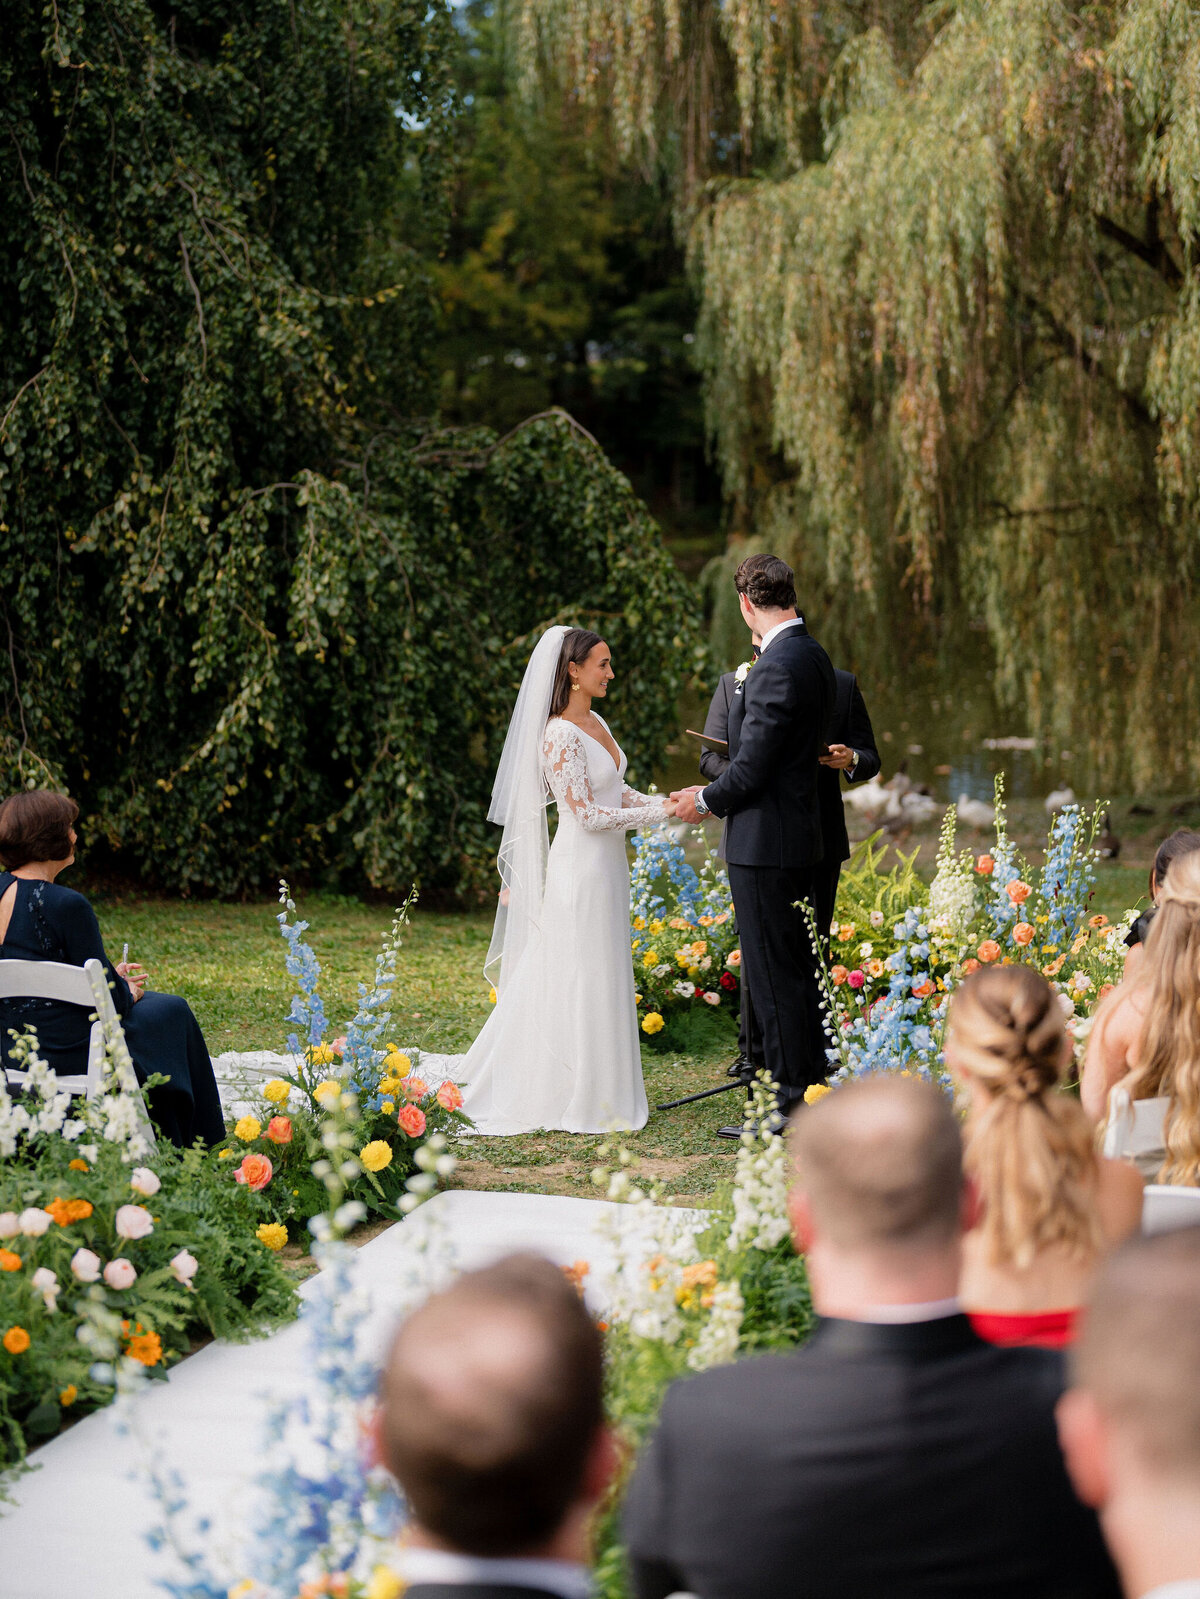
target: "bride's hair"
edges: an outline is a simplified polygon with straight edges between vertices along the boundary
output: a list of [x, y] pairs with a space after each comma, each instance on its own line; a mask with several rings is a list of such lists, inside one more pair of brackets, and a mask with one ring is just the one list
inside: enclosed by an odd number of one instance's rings
[[602, 637], [593, 631], [577, 628], [567, 630], [563, 638], [551, 696], [550, 716], [560, 715], [569, 702], [571, 690], [569, 663], [579, 664], [585, 661], [594, 647], [603, 642]]

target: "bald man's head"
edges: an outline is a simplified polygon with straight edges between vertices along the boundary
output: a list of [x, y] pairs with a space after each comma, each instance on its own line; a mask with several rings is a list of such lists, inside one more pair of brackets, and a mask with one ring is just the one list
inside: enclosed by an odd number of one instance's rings
[[806, 1195], [813, 1223], [827, 1243], [842, 1251], [905, 1251], [947, 1248], [959, 1234], [963, 1180], [961, 1132], [945, 1093], [926, 1082], [879, 1073], [841, 1087], [795, 1114], [789, 1135], [796, 1187]]
[[381, 1433], [384, 1462], [399, 1481], [420, 1524], [442, 1542], [462, 1552], [486, 1556], [531, 1552], [552, 1537], [581, 1493], [588, 1457], [603, 1422], [601, 1339], [576, 1291], [556, 1267], [533, 1255], [515, 1255], [482, 1270], [465, 1274], [411, 1315], [398, 1332], [383, 1378]]

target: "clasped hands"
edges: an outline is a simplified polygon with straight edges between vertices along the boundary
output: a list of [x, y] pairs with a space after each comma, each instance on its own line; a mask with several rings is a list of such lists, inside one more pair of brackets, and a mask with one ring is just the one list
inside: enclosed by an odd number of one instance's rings
[[675, 808], [673, 813], [677, 820], [693, 824], [701, 821], [701, 815], [694, 804], [695, 796], [706, 785], [694, 785], [680, 791], [672, 792], [669, 798]]

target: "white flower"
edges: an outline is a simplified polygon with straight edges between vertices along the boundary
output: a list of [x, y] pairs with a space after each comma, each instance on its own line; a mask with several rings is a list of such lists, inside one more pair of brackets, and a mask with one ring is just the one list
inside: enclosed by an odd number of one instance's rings
[[336, 1208], [332, 1220], [333, 1227], [340, 1232], [347, 1232], [367, 1216], [366, 1207], [359, 1201], [355, 1200], [346, 1202]]
[[1075, 1001], [1066, 993], [1060, 992], [1057, 996], [1059, 1004], [1065, 1016], [1072, 1016], [1075, 1011]]
[[75, 1253], [70, 1262], [72, 1272], [79, 1281], [92, 1284], [99, 1279], [101, 1270], [101, 1261], [99, 1256], [89, 1249], [80, 1248]]
[[721, 1003], [721, 996], [719, 992], [715, 991], [706, 991], [703, 995], [704, 1002], [712, 1006], [719, 1006]]
[[66, 1119], [62, 1125], [61, 1134], [64, 1140], [73, 1141], [81, 1135], [86, 1129], [86, 1122], [75, 1119]]
[[662, 964], [652, 969], [652, 976], [660, 979], [668, 975], [671, 969], [669, 965]]
[[735, 674], [735, 681], [740, 684], [744, 683], [754, 663], [752, 660], [740, 664], [736, 669]]
[[104, 1280], [109, 1287], [118, 1290], [123, 1290], [132, 1286], [138, 1275], [131, 1262], [123, 1257], [117, 1257], [108, 1263], [103, 1270]]
[[136, 1167], [130, 1175], [130, 1185], [133, 1190], [144, 1197], [151, 1197], [160, 1191], [161, 1181], [154, 1171], [146, 1167]]
[[705, 956], [698, 964], [700, 970], [708, 971], [712, 965], [712, 956]]
[[53, 1224], [53, 1217], [46, 1210], [35, 1207], [31, 1207], [22, 1211], [19, 1218], [19, 1225], [21, 1233], [28, 1237], [39, 1237], [44, 1235]]
[[153, 1219], [143, 1205], [129, 1204], [117, 1208], [114, 1225], [117, 1236], [127, 1240], [136, 1240], [144, 1238], [153, 1232]]
[[44, 1266], [33, 1272], [31, 1279], [31, 1287], [37, 1292], [41, 1293], [47, 1312], [55, 1313], [57, 1297], [60, 1289], [55, 1272]]
[[436, 1158], [435, 1172], [439, 1177], [446, 1178], [450, 1177], [456, 1169], [457, 1163], [457, 1158], [449, 1154], [444, 1154]]
[[869, 920], [871, 925], [876, 928], [882, 927], [885, 919], [882, 910], [874, 910], [869, 913]]
[[737, 1356], [744, 1306], [738, 1282], [718, 1283], [713, 1292], [710, 1315], [687, 1359], [688, 1367], [697, 1371], [732, 1362]]
[[94, 1164], [98, 1157], [98, 1146], [94, 1144], [81, 1145], [79, 1149], [79, 1155], [90, 1164]]
[[198, 1268], [198, 1260], [186, 1250], [180, 1250], [169, 1262], [170, 1268], [176, 1280], [186, 1286], [191, 1287], [193, 1278]]
[[0, 1239], [7, 1239], [16, 1236], [20, 1231], [20, 1225], [17, 1213], [10, 1211], [0, 1213]]
[[1072, 985], [1078, 993], [1083, 993], [1088, 991], [1092, 986], [1092, 979], [1085, 973], [1081, 971], [1077, 971], [1073, 974], [1072, 981]]
[[694, 985], [688, 981], [678, 981], [673, 986], [673, 992], [682, 998], [687, 999], [692, 997], [694, 992]]
[[859, 958], [864, 959], [870, 958], [874, 954], [873, 944], [867, 940], [859, 944], [858, 953]]

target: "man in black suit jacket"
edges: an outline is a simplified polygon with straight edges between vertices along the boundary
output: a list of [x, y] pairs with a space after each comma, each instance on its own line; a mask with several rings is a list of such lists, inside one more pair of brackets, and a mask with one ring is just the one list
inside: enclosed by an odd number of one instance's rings
[[956, 1302], [965, 1198], [959, 1130], [947, 1097], [931, 1085], [878, 1074], [840, 1089], [797, 1113], [790, 1134], [795, 1171], [790, 1207], [797, 1245], [805, 1252], [819, 1327], [804, 1349], [747, 1360], [674, 1383], [626, 1497], [624, 1531], [637, 1599], [659, 1599], [681, 1590], [709, 1599], [1118, 1599], [1119, 1588], [1093, 1514], [1079, 1503], [1069, 1483], [1055, 1434], [1054, 1407], [1065, 1380], [1060, 1352], [997, 1348], [981, 1341]]
[[752, 671], [735, 687], [728, 719], [730, 765], [714, 782], [673, 795], [679, 819], [691, 823], [709, 812], [726, 820], [723, 847], [739, 929], [743, 985], [749, 989], [762, 1040], [763, 1062], [776, 1084], [782, 1108], [802, 1098], [805, 1088], [827, 1076], [827, 1041], [821, 1016], [817, 958], [802, 905], [814, 903], [818, 868], [824, 854], [818, 790], [819, 757], [833, 710], [835, 683], [832, 665], [797, 613], [793, 575], [787, 564], [767, 554], [744, 560], [735, 577], [743, 619], [762, 640], [760, 656]]
[[[839, 780], [843, 772], [850, 783], [869, 780], [879, 772], [881, 764], [871, 722], [855, 675], [835, 668], [835, 696], [833, 716], [828, 731], [828, 753], [819, 757], [818, 788], [824, 855], [815, 872], [813, 902], [818, 928], [827, 939], [834, 915], [841, 865], [851, 855]], [[729, 713], [738, 682], [747, 675], [750, 667], [721, 675], [702, 731], [719, 745], [701, 749], [699, 767], [706, 780], [715, 781], [730, 764], [727, 753]], [[743, 985], [739, 1017], [739, 1057], [729, 1069], [730, 1076], [751, 1076], [762, 1064], [762, 1048], [748, 989]], [[757, 660], [759, 639], [754, 638], [753, 660]]]
[[600, 1336], [576, 1290], [559, 1268], [534, 1255], [513, 1255], [488, 1268], [465, 1274], [411, 1315], [398, 1332], [381, 1383], [377, 1454], [402, 1487], [413, 1517], [394, 1562], [409, 1599], [585, 1599], [592, 1591], [586, 1566], [589, 1522], [615, 1474], [616, 1453], [603, 1419], [603, 1362]]

